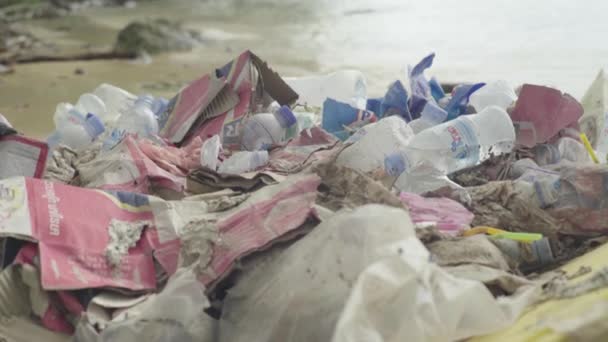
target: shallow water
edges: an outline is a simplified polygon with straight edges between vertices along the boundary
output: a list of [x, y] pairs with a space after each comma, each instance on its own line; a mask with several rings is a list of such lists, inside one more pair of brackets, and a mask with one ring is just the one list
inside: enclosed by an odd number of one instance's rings
[[[391, 80], [405, 77], [405, 68], [433, 50], [438, 55], [429, 73], [444, 82], [506, 80], [515, 85], [524, 82], [552, 85], [580, 97], [601, 67], [608, 65], [608, 45], [603, 44], [608, 27], [608, 2], [596, 0], [581, 2], [561, 0], [512, 1], [378, 0], [284, 0], [172, 0], [140, 4], [135, 9], [115, 8], [90, 9], [69, 18], [34, 21], [22, 24], [36, 34], [57, 45], [61, 53], [108, 48], [113, 44], [117, 31], [135, 18], [152, 17], [179, 18], [187, 26], [200, 30], [208, 42], [193, 52], [158, 56], [148, 65], [122, 61], [103, 61], [20, 65], [14, 74], [0, 77], [0, 110], [17, 127], [27, 134], [43, 136], [51, 130], [54, 107], [60, 101], [76, 101], [78, 95], [104, 82], [116, 84], [136, 93], [147, 92], [170, 96], [185, 83], [233, 58], [242, 50], [249, 47], [283, 75], [299, 75], [331, 71], [342, 68], [358, 68], [367, 75], [371, 94], [380, 94]], [[81, 68], [86, 74], [75, 75], [75, 68]]]

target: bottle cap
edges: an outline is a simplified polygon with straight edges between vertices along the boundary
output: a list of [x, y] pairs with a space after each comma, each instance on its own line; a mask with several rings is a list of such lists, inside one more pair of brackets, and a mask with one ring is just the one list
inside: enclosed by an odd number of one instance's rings
[[105, 127], [103, 123], [99, 117], [91, 113], [90, 113], [88, 114], [87, 114], [84, 126], [88, 133], [91, 137], [96, 137], [105, 131]]
[[396, 152], [385, 157], [384, 163], [384, 167], [387, 174], [394, 177], [398, 176], [406, 170], [407, 165], [406, 161], [400, 153]]
[[297, 119], [289, 107], [283, 104], [275, 114], [275, 116], [282, 126], [286, 128], [291, 126], [297, 123]]

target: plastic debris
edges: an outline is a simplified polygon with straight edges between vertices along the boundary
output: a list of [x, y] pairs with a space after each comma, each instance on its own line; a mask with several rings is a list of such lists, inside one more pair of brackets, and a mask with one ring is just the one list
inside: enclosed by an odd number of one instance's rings
[[[62, 101], [52, 114], [56, 128], [45, 143], [22, 135], [0, 115], [0, 335], [9, 340], [144, 341], [452, 341], [521, 328], [518, 317], [556, 299], [579, 302], [580, 320], [563, 328], [555, 317], [520, 329], [544, 329], [573, 336], [601, 336], [580, 330], [605, 320], [606, 312], [589, 306], [581, 299], [605, 288], [606, 247], [588, 252], [608, 240], [608, 168], [605, 157], [605, 76], [601, 72], [580, 104], [574, 98], [556, 89], [525, 83], [517, 93], [506, 81], [446, 85], [426, 76], [436, 54], [430, 54], [408, 70], [405, 81], [395, 77], [384, 94], [370, 94], [363, 73], [348, 69], [325, 75], [283, 79], [252, 51], [245, 51], [230, 62], [182, 88], [171, 100], [147, 94], [135, 95], [108, 83], [83, 93], [73, 105]], [[563, 280], [567, 261], [585, 255], [569, 265], [578, 265], [596, 250], [602, 263], [592, 276], [572, 284]]]

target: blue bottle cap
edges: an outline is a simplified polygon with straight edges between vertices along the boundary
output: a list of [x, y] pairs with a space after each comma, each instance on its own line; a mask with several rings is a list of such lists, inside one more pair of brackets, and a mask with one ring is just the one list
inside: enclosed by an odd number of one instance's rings
[[291, 126], [297, 123], [297, 119], [289, 107], [283, 104], [275, 114], [275, 116], [279, 121], [281, 125], [282, 126], [286, 128]]
[[96, 137], [105, 131], [105, 127], [103, 123], [99, 117], [91, 113], [88, 113], [86, 117], [85, 124], [85, 128], [90, 136], [92, 137]]
[[398, 176], [405, 171], [407, 166], [405, 160], [401, 154], [396, 152], [385, 157], [384, 163], [384, 167], [387, 174], [394, 177]]

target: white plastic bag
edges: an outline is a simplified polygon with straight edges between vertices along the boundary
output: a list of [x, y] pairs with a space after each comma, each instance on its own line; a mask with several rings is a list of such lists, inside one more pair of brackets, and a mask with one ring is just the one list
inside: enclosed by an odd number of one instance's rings
[[95, 334], [89, 326], [82, 322], [77, 329], [76, 341], [88, 341], [111, 342], [115, 341], [132, 342], [214, 342], [215, 326], [215, 321], [203, 311], [210, 304], [204, 293], [204, 286], [198, 282], [190, 270], [181, 269], [170, 279], [166, 286], [161, 292], [129, 310], [128, 318], [122, 321], [114, 323], [110, 322], [107, 328], [100, 333], [97, 339], [92, 339]]

